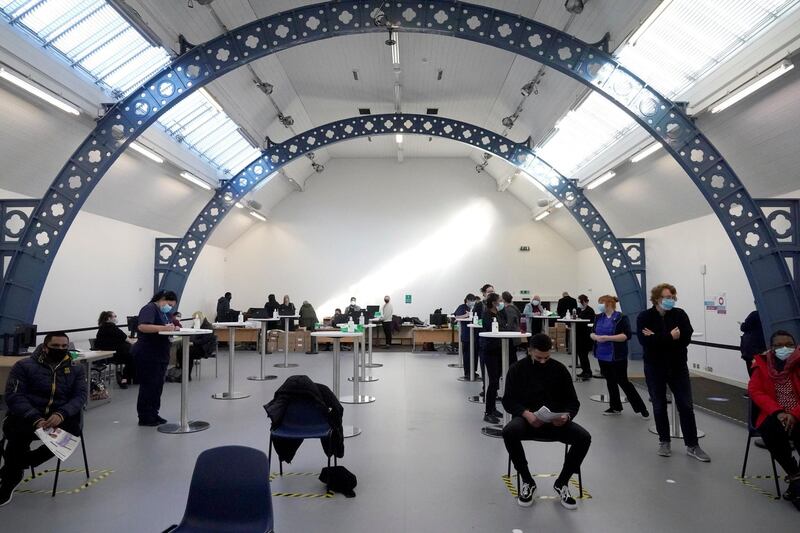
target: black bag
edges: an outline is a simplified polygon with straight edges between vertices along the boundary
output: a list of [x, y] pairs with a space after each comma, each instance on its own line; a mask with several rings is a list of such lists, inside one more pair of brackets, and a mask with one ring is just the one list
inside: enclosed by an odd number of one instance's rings
[[182, 380], [182, 369], [177, 367], [173, 367], [168, 369], [165, 381], [172, 383], [180, 383]]
[[327, 485], [327, 489], [334, 492], [338, 492], [344, 495], [348, 498], [352, 498], [356, 496], [353, 490], [357, 484], [357, 477], [343, 466], [335, 466], [333, 467], [324, 467], [320, 473], [319, 480]]

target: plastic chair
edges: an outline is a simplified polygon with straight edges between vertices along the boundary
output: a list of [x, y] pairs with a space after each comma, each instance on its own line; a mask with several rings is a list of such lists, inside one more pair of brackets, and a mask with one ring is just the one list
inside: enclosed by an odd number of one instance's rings
[[198, 456], [192, 477], [185, 513], [180, 524], [169, 528], [164, 532], [189, 533], [272, 533], [274, 528], [269, 477], [269, 466], [266, 455], [260, 450], [242, 446], [224, 446], [206, 450]]
[[[273, 437], [302, 440], [316, 438], [325, 438], [331, 435], [332, 429], [321, 407], [312, 401], [305, 399], [296, 399], [287, 406], [280, 426], [270, 431], [269, 448], [269, 458], [270, 466], [273, 446]], [[279, 455], [279, 473], [283, 476], [282, 463]], [[338, 461], [334, 455], [333, 460], [336, 466]], [[327, 460], [330, 467], [331, 460], [330, 455]]]
[[[760, 437], [759, 430], [755, 427], [754, 422], [758, 415], [758, 409], [750, 399], [748, 402], [748, 432], [746, 449], [743, 462], [741, 474], [741, 478], [745, 477], [746, 468], [748, 461], [752, 438]], [[776, 489], [777, 499], [781, 499], [781, 494], [775, 459], [772, 453], [768, 449], [772, 466]]]
[[[577, 473], [579, 486], [579, 497], [583, 497], [582, 476], [580, 468]], [[530, 441], [548, 443], [554, 442], [558, 442], [558, 441], [547, 439], [533, 438], [535, 439], [524, 439]], [[508, 461], [507, 475], [510, 479], [511, 474], [512, 464], [511, 459], [509, 454]], [[519, 494], [520, 486], [520, 479], [518, 474], [517, 479], [517, 491]], [[569, 450], [569, 445], [565, 443], [565, 460], [567, 454]]]

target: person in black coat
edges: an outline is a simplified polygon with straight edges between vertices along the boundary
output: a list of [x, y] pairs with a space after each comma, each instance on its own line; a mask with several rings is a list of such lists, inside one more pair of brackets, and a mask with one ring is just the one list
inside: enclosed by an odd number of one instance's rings
[[[531, 338], [529, 356], [512, 365], [508, 372], [502, 402], [505, 409], [513, 418], [503, 429], [502, 435], [510, 458], [521, 480], [518, 502], [525, 507], [531, 505], [536, 485], [530, 473], [521, 441], [537, 439], [566, 443], [570, 446], [561, 471], [555, 482], [554, 487], [564, 507], [575, 510], [578, 502], [569, 494], [568, 483], [572, 475], [578, 472], [591, 444], [591, 436], [585, 429], [572, 421], [579, 411], [580, 405], [569, 371], [563, 364], [550, 358], [551, 340], [546, 334], [536, 334]], [[534, 413], [544, 406], [552, 413], [564, 413], [552, 422], [544, 422]]]
[[[576, 331], [576, 350], [582, 371], [578, 377], [584, 380], [592, 379], [593, 375], [588, 354], [593, 349], [593, 342], [590, 337], [592, 331], [587, 323], [575, 323]], [[588, 305], [589, 299], [584, 293], [578, 296], [578, 318], [593, 322], [595, 317], [595, 313], [592, 307]]]
[[[500, 339], [494, 338], [479, 337], [480, 341], [482, 361], [488, 380], [486, 384], [484, 421], [493, 424], [499, 424], [502, 414], [496, 407], [496, 401], [499, 388], [499, 382], [502, 370], [502, 347]], [[486, 298], [485, 307], [482, 317], [482, 332], [492, 332], [492, 323], [497, 319], [500, 328], [499, 306], [500, 296], [492, 292]]]
[[572, 298], [566, 290], [562, 294], [562, 298], [559, 299], [557, 303], [557, 313], [560, 318], [562, 318], [573, 310], [577, 310], [578, 306], [578, 302], [573, 297]]
[[747, 317], [744, 322], [741, 323], [740, 328], [742, 335], [740, 341], [741, 358], [745, 361], [749, 377], [753, 375], [752, 363], [755, 356], [765, 352], [767, 350], [763, 330], [758, 311], [754, 309]]
[[112, 311], [104, 311], [100, 313], [98, 320], [98, 329], [94, 345], [95, 350], [112, 350], [115, 352], [112, 361], [118, 365], [124, 365], [122, 371], [117, 374], [116, 378], [120, 388], [125, 389], [132, 383], [135, 378], [135, 365], [131, 349], [131, 345], [126, 334], [117, 326], [117, 315]]
[[[273, 317], [278, 310], [280, 306], [276, 299], [275, 294], [269, 294], [267, 302], [264, 304], [264, 308], [268, 317]], [[279, 321], [268, 322], [268, 329], [283, 329], [283, 324]]]
[[238, 317], [239, 312], [231, 309], [230, 302], [232, 298], [232, 294], [230, 292], [226, 292], [223, 296], [218, 299], [216, 309], [216, 317], [215, 321], [218, 322], [235, 321]]
[[678, 412], [687, 452], [691, 456], [702, 462], [709, 462], [710, 458], [699, 446], [692, 397], [691, 385], [688, 368], [688, 352], [687, 348], [691, 341], [693, 329], [688, 316], [685, 311], [674, 306], [677, 300], [676, 288], [672, 285], [663, 283], [651, 289], [650, 299], [653, 306], [638, 315], [636, 332], [644, 353], [644, 372], [649, 392], [653, 405], [653, 410], [660, 443], [658, 454], [664, 457], [671, 456], [671, 437], [670, 424], [667, 412], [667, 386], [671, 390]]

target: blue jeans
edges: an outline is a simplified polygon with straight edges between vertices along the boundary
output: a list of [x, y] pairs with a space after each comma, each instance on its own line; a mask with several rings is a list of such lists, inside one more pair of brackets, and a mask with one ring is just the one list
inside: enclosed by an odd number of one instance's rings
[[685, 443], [687, 447], [692, 447], [698, 444], [697, 432], [688, 367], [686, 363], [682, 363], [675, 365], [657, 365], [645, 363], [644, 370], [646, 381], [653, 405], [653, 413], [660, 442], [670, 442], [670, 423], [667, 412], [667, 401], [666, 394], [668, 385], [672, 393], [673, 399], [676, 404]]

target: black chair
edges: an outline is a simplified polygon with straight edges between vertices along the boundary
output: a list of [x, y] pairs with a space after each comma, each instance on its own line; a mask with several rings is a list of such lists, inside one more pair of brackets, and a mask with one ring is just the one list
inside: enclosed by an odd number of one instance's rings
[[[298, 399], [293, 401], [287, 406], [280, 426], [270, 430], [269, 449], [269, 458], [270, 466], [273, 446], [273, 437], [301, 440], [316, 438], [327, 438], [331, 436], [332, 429], [321, 407], [312, 401], [304, 399]], [[282, 463], [279, 455], [279, 473], [283, 476]], [[331, 457], [328, 455], [328, 466], [331, 467]], [[335, 455], [333, 457], [334, 465], [338, 465]]]
[[[746, 449], [743, 462], [741, 474], [740, 478], [745, 479], [746, 468], [748, 461], [750, 448], [752, 439], [761, 436], [758, 430], [755, 426], [755, 421], [758, 415], [758, 407], [754, 404], [752, 400], [748, 400], [748, 422], [747, 426], [748, 432]], [[775, 459], [772, 453], [768, 450], [770, 457], [776, 489], [777, 499], [781, 499], [781, 494]]]
[[189, 533], [273, 533], [274, 527], [269, 476], [269, 466], [266, 455], [260, 450], [242, 446], [224, 446], [207, 450], [198, 456], [192, 477], [185, 513], [180, 524], [169, 528], [164, 532]]
[[[579, 498], [583, 497], [582, 476], [580, 468], [577, 473], [578, 477], [579, 491]], [[558, 442], [558, 441], [547, 439], [542, 439], [537, 438], [533, 439], [524, 439], [530, 441], [547, 443]], [[510, 478], [511, 476], [512, 462], [510, 456], [508, 458], [507, 477]], [[517, 476], [517, 491], [519, 494], [520, 486], [520, 479], [518, 474]], [[569, 450], [569, 445], [565, 443], [565, 460], [567, 454]]]

